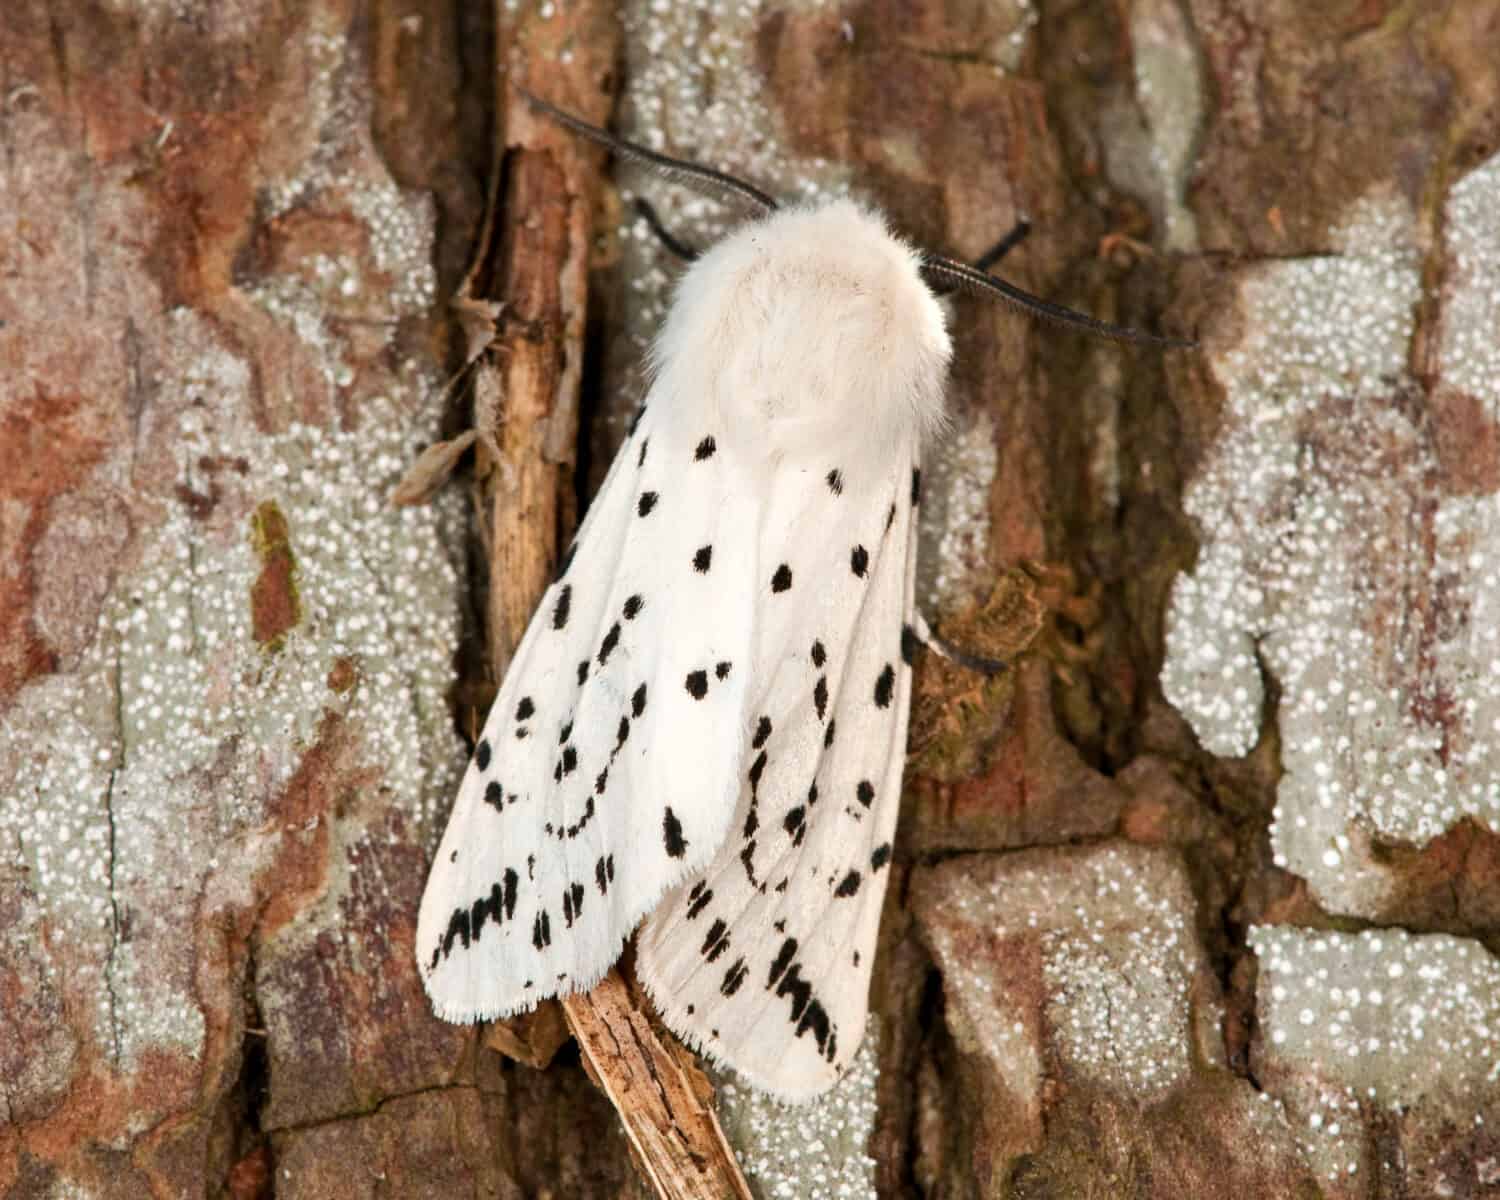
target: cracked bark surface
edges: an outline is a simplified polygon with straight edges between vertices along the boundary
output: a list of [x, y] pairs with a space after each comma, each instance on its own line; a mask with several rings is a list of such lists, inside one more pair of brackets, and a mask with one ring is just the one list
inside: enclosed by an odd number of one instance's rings
[[[639, 1196], [626, 1136], [570, 1047], [545, 1072], [516, 1064], [429, 1014], [409, 950], [428, 855], [494, 679], [481, 645], [504, 646], [618, 436], [673, 267], [627, 221], [612, 187], [572, 211], [505, 216], [561, 246], [593, 227], [591, 258], [537, 268], [537, 287], [569, 289], [570, 326], [507, 360], [488, 436], [510, 465], [477, 519], [458, 485], [402, 511], [385, 502], [419, 450], [469, 424], [465, 393], [442, 389], [465, 332], [444, 302], [461, 284], [486, 205], [497, 39], [542, 94], [604, 115], [619, 92], [618, 127], [792, 194], [799, 179], [876, 198], [910, 237], [941, 250], [976, 253], [1024, 212], [1037, 230], [1005, 265], [1017, 283], [1108, 319], [1202, 333], [1197, 360], [1090, 343], [966, 302], [955, 306], [954, 435], [932, 462], [923, 587], [947, 629], [1003, 644], [1003, 613], [983, 605], [1001, 572], [1026, 558], [1067, 570], [1077, 586], [1009, 677], [985, 686], [924, 660], [923, 755], [909, 777], [874, 994], [881, 1070], [870, 1155], [881, 1195], [1481, 1195], [1495, 1184], [1499, 1105], [1482, 1036], [1500, 911], [1500, 837], [1480, 811], [1423, 836], [1329, 845], [1347, 879], [1275, 855], [1271, 823], [1286, 775], [1313, 767], [1271, 652], [1252, 660], [1264, 686], [1245, 753], [1212, 753], [1157, 683], [1174, 580], [1210, 554], [1215, 534], [1183, 500], [1242, 443], [1233, 363], [1264, 338], [1331, 355], [1399, 288], [1391, 383], [1373, 370], [1298, 436], [1324, 473], [1362, 469], [1406, 487], [1432, 556], [1433, 512], [1470, 504], [1474, 554], [1496, 484], [1494, 368], [1458, 356], [1495, 343], [1500, 250], [1481, 217], [1500, 208], [1495, 8], [1487, 3], [930, 3], [652, 10], [597, 7], [493, 16], [481, 6], [216, 3], [187, 24], [162, 11], [14, 0], [0, 14], [0, 1086], [0, 1192], [10, 1196]], [[1432, 678], [1489, 610], [1457, 557], [1442, 581], [1381, 592], [1370, 628], [1410, 628]], [[810, 1134], [730, 1120], [731, 1137], [766, 1192]], [[1447, 750], [1467, 737], [1454, 693], [1395, 676]], [[690, 242], [709, 242], [722, 215], [623, 173]], [[1301, 292], [1277, 271], [1368, 262], [1339, 293]], [[508, 586], [488, 591], [472, 520], [501, 546]], [[1264, 295], [1343, 314], [1331, 328], [1308, 310], [1284, 333]], [[1429, 1012], [1419, 1061], [1397, 1045], [1415, 1007]], [[538, 421], [503, 421], [507, 398], [553, 399]], [[513, 206], [557, 182], [511, 173]], [[1371, 202], [1387, 223], [1349, 222]], [[814, 1171], [784, 1186], [816, 1196]]]

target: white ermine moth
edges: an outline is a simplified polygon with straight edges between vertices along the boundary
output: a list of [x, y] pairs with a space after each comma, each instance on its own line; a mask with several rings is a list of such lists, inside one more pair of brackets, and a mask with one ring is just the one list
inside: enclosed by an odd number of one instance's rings
[[914, 572], [922, 445], [942, 428], [950, 344], [938, 291], [973, 286], [1108, 335], [1152, 341], [1041, 302], [974, 268], [912, 250], [872, 210], [844, 199], [782, 210], [750, 185], [621, 142], [533, 98], [531, 103], [574, 130], [695, 184], [727, 189], [763, 212], [695, 260], [682, 277], [655, 349], [650, 391], [510, 665], [463, 781], [422, 900], [416, 943], [421, 975], [438, 1015], [455, 1022], [503, 1017], [596, 984], [639, 924], [637, 971], [667, 1025], [690, 1045], [772, 1095], [803, 1101], [829, 1088], [852, 1058], [862, 1035], [903, 772], [914, 643]]

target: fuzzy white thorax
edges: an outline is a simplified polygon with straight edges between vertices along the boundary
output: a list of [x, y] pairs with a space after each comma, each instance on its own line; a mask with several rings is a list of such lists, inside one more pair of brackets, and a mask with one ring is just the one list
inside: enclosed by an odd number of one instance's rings
[[945, 421], [943, 390], [951, 349], [941, 305], [920, 275], [920, 255], [890, 232], [879, 214], [844, 198], [813, 206], [781, 210], [745, 226], [706, 252], [683, 276], [655, 350], [656, 385], [652, 399], [684, 408], [693, 421], [720, 421], [723, 428], [763, 442], [769, 458], [825, 453], [839, 445], [887, 448], [936, 433]]

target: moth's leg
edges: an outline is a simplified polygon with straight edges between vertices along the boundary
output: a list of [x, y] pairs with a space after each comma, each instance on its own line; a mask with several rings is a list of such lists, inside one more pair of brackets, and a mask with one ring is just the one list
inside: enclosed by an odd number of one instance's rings
[[1027, 237], [1031, 229], [1030, 222], [1023, 218], [1018, 220], [1011, 230], [993, 246], [971, 264], [976, 270], [985, 271], [999, 261], [1010, 251]]
[[986, 676], [995, 676], [1009, 665], [1004, 661], [971, 654], [953, 645], [942, 638], [933, 630], [921, 610], [914, 612], [913, 631], [918, 641], [944, 658], [958, 665]]
[[652, 232], [669, 252], [684, 262], [690, 263], [699, 258], [701, 251], [679, 240], [665, 228], [653, 206], [646, 199], [637, 197], [634, 203], [639, 214], [644, 218]]

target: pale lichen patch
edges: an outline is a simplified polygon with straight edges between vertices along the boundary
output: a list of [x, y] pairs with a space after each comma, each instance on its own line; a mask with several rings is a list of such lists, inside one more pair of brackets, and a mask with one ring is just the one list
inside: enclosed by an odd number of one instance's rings
[[[1448, 497], [1428, 429], [1412, 416], [1422, 392], [1405, 371], [1421, 281], [1411, 213], [1393, 194], [1367, 196], [1331, 236], [1336, 254], [1251, 268], [1239, 286], [1243, 335], [1207, 352], [1228, 404], [1224, 435], [1185, 499], [1204, 539], [1196, 570], [1177, 579], [1170, 607], [1163, 687], [1212, 753], [1243, 755], [1259, 737], [1265, 669], [1281, 683], [1280, 727], [1285, 768], [1271, 831], [1276, 862], [1308, 879], [1321, 903], [1338, 911], [1375, 915], [1391, 897], [1391, 872], [1371, 850], [1376, 839], [1424, 844], [1466, 817], [1500, 827], [1500, 771], [1491, 748], [1500, 725], [1500, 655], [1490, 611], [1499, 556], [1495, 496]], [[1489, 336], [1464, 322], [1482, 318], [1500, 275], [1500, 257], [1482, 257], [1492, 220], [1472, 193], [1496, 173], [1471, 174], [1450, 203], [1449, 239], [1464, 267], [1458, 294], [1447, 296], [1443, 345], [1468, 348]]]
[[739, 1160], [747, 1176], [766, 1200], [861, 1200], [874, 1195], [874, 1160], [869, 1157], [868, 1145], [875, 1126], [878, 1031], [875, 1017], [868, 1018], [864, 1038], [847, 1072], [831, 1090], [812, 1104], [788, 1106], [726, 1076], [717, 1089], [720, 1116], [728, 1135], [740, 1149]]
[[1255, 926], [1248, 938], [1259, 959], [1257, 1075], [1287, 1109], [1305, 1154], [1324, 1179], [1335, 1180], [1366, 1173], [1371, 1126], [1383, 1113], [1429, 1126], [1452, 1125], [1462, 1130], [1493, 1109], [1500, 1079], [1500, 964], [1477, 943], [1445, 935], [1416, 936], [1393, 928], [1351, 934]]
[[[459, 778], [463, 755], [446, 702], [458, 638], [464, 504], [454, 493], [419, 508], [395, 510], [386, 501], [416, 446], [437, 436], [437, 415], [422, 410], [435, 390], [432, 372], [408, 361], [392, 368], [397, 322], [419, 317], [431, 276], [430, 208], [403, 200], [335, 102], [349, 44], [342, 38], [319, 42], [326, 60], [309, 97], [309, 156], [267, 200], [274, 215], [298, 206], [318, 233], [355, 226], [344, 211], [312, 211], [350, 196], [373, 229], [357, 254], [291, 256], [289, 270], [242, 285], [214, 322], [185, 307], [158, 316], [143, 354], [135, 426], [98, 473], [100, 489], [125, 498], [132, 538], [68, 667], [21, 690], [0, 729], [0, 871], [31, 898], [22, 915], [39, 963], [35, 972], [80, 1041], [91, 1042], [127, 1082], [148, 1061], [159, 1078], [182, 1080], [207, 1047], [204, 1013], [224, 998], [204, 994], [199, 960], [216, 902], [250, 905], [276, 846], [312, 833], [280, 826], [275, 802], [334, 715], [353, 761], [379, 783], [342, 797], [337, 836], [344, 856], [375, 828], [434, 842]], [[284, 605], [258, 609], [252, 598], [272, 559], [280, 563], [267, 595]], [[222, 332], [236, 315], [267, 341]], [[265, 349], [283, 331], [302, 359]], [[256, 346], [265, 356], [252, 363], [231, 347]], [[386, 287], [386, 273], [402, 273], [412, 286]], [[320, 414], [319, 422], [289, 420], [297, 412]], [[264, 654], [256, 630], [280, 648]], [[34, 1095], [60, 1082], [36, 1081]], [[392, 806], [411, 816], [391, 822]]]
[[1157, 1096], [1185, 1082], [1191, 1073], [1196, 1017], [1191, 1000], [1194, 977], [1205, 968], [1193, 932], [1193, 902], [1184, 873], [1170, 853], [1131, 846], [1109, 845], [1085, 852], [1032, 851], [996, 859], [960, 859], [919, 878], [913, 889], [918, 917], [944, 976], [948, 1025], [961, 1049], [982, 1056], [1013, 1095], [1038, 1103], [1044, 1062], [1057, 1062], [1071, 1076], [1139, 1100]]
[[1445, 226], [1449, 291], [1445, 301], [1439, 354], [1441, 385], [1480, 398], [1490, 421], [1500, 421], [1500, 286], [1496, 282], [1500, 249], [1500, 156], [1495, 156], [1463, 178], [1453, 188], [1448, 201]]

